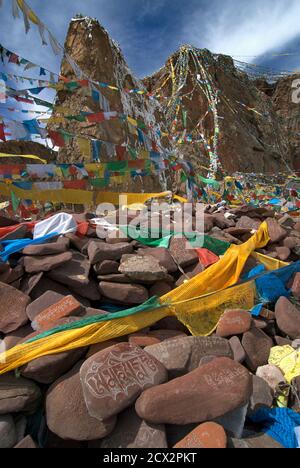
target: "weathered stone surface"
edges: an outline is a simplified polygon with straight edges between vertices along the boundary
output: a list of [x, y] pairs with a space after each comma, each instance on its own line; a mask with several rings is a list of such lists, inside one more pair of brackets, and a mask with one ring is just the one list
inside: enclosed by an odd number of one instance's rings
[[144, 347], [154, 345], [162, 342], [166, 340], [173, 339], [180, 337], [186, 337], [185, 333], [179, 331], [171, 330], [154, 330], [147, 333], [138, 332], [128, 336], [128, 342], [137, 346]]
[[187, 267], [196, 263], [199, 262], [198, 253], [193, 249], [192, 249], [188, 241], [184, 238], [173, 237], [170, 243], [169, 250], [176, 263], [180, 265], [183, 268]]
[[24, 325], [28, 322], [28, 318], [26, 312], [26, 308], [30, 301], [30, 297], [9, 285], [3, 284], [5, 283], [0, 283], [0, 331], [4, 333], [8, 333], [17, 329]]
[[281, 332], [293, 339], [300, 337], [300, 313], [298, 309], [285, 297], [281, 297], [277, 302], [275, 308], [275, 313], [276, 317], [277, 325]]
[[251, 325], [252, 317], [250, 313], [244, 310], [225, 310], [225, 311], [220, 320], [217, 327], [216, 334], [221, 337], [229, 337], [233, 335], [237, 335], [242, 334], [246, 332], [250, 329]]
[[17, 378], [12, 374], [5, 374], [0, 376], [0, 414], [23, 412], [31, 412], [35, 410], [41, 399], [41, 393], [39, 387], [33, 382], [22, 377]]
[[161, 297], [168, 293], [173, 289], [171, 285], [170, 284], [166, 282], [161, 281], [152, 285], [149, 289], [149, 297], [158, 296], [156, 297]]
[[251, 437], [244, 439], [249, 448], [256, 449], [280, 449], [284, 448], [281, 444], [267, 434], [263, 433], [258, 435], [254, 437]]
[[253, 392], [250, 401], [249, 409], [249, 413], [255, 413], [258, 409], [262, 407], [266, 407], [271, 408], [273, 404], [274, 395], [270, 387], [266, 381], [261, 378], [257, 376], [253, 376]]
[[81, 287], [89, 285], [89, 281], [90, 264], [85, 256], [77, 252], [73, 252], [72, 259], [63, 265], [49, 272], [48, 275], [50, 278], [58, 282], [75, 289], [82, 288], [83, 292], [85, 288]]
[[126, 275], [130, 280], [140, 282], [151, 282], [162, 281], [168, 278], [168, 273], [166, 269], [160, 265], [159, 261], [153, 256], [147, 256], [134, 255], [130, 256], [126, 256], [122, 257], [121, 262], [119, 269], [119, 272]]
[[169, 250], [165, 248], [161, 247], [157, 247], [155, 248], [148, 248], [140, 249], [137, 251], [138, 255], [152, 256], [156, 258], [159, 262], [161, 266], [162, 266], [171, 274], [175, 273], [178, 269], [178, 267], [176, 263], [175, 263]]
[[267, 336], [263, 331], [256, 328], [252, 328], [252, 329], [244, 334], [242, 340], [242, 345], [246, 353], [246, 364], [251, 371], [255, 372], [257, 368], [264, 365], [268, 363], [270, 352], [273, 345], [272, 339]]
[[245, 405], [235, 409], [215, 419], [214, 422], [222, 426], [228, 435], [232, 437], [241, 438], [243, 434], [249, 404], [248, 401]]
[[16, 444], [17, 440], [16, 428], [15, 427], [14, 421], [11, 415], [0, 415], [0, 449], [4, 449], [11, 448]]
[[46, 416], [47, 424], [50, 430], [61, 438], [79, 441], [95, 440], [103, 438], [113, 431], [117, 419], [113, 418], [105, 421], [100, 421], [90, 416], [85, 403], [80, 382], [79, 370], [82, 363], [78, 363], [75, 367], [66, 374], [58, 379], [49, 389], [46, 396]]
[[281, 346], [290, 345], [291, 347], [292, 341], [286, 338], [284, 338], [280, 336], [275, 336], [274, 339], [277, 346]]
[[174, 446], [174, 448], [179, 449], [201, 448], [212, 449], [225, 449], [227, 445], [227, 437], [225, 432], [222, 426], [213, 422], [208, 422], [200, 425]]
[[208, 356], [225, 357], [232, 358], [233, 354], [229, 342], [223, 338], [217, 337], [181, 337], [165, 341], [156, 345], [148, 346], [144, 350], [153, 356], [165, 366], [171, 378], [181, 376], [188, 372], [192, 371], [198, 367], [203, 357]]
[[118, 414], [124, 409], [130, 406], [142, 392], [144, 390], [154, 385], [167, 381], [167, 372], [163, 365], [154, 358], [138, 347], [128, 343], [121, 343], [103, 350], [95, 354], [85, 361], [80, 370], [80, 377], [86, 404], [90, 415], [100, 420], [106, 419]]
[[25, 449], [29, 449], [38, 448], [36, 443], [34, 441], [30, 435], [28, 435], [22, 439], [18, 444], [14, 446], [14, 448]]
[[52, 242], [41, 244], [30, 245], [24, 248], [23, 250], [23, 254], [26, 255], [37, 256], [41, 256], [56, 255], [65, 252], [69, 247], [70, 242], [68, 238], [62, 237], [63, 238], [59, 238], [56, 242]]
[[283, 240], [287, 235], [287, 231], [280, 226], [277, 221], [272, 218], [267, 218], [266, 223], [267, 221], [268, 228], [268, 232], [272, 243], [277, 243]]
[[133, 305], [141, 304], [146, 301], [149, 297], [148, 292], [146, 288], [140, 285], [130, 284], [113, 283], [111, 282], [101, 281], [99, 284], [100, 293], [107, 298], [114, 300], [124, 304]]
[[276, 252], [279, 260], [284, 261], [284, 262], [287, 261], [291, 254], [291, 250], [287, 247], [276, 247]]
[[89, 243], [88, 250], [88, 254], [91, 264], [96, 264], [105, 260], [111, 260], [116, 261], [121, 259], [122, 255], [126, 254], [130, 254], [133, 252], [133, 248], [131, 244], [121, 242], [116, 244], [99, 243], [93, 241]]
[[58, 302], [45, 309], [37, 315], [32, 323], [33, 330], [43, 330], [51, 328], [57, 321], [59, 319], [65, 317], [73, 316], [83, 311], [83, 307], [74, 297], [70, 295], [63, 298]]
[[97, 277], [98, 281], [103, 282], [119, 283], [126, 284], [131, 284], [132, 282], [129, 277], [128, 277], [124, 274], [119, 273], [117, 274], [112, 274], [102, 275]]
[[300, 273], [296, 273], [294, 278], [293, 281], [291, 289], [293, 295], [296, 299], [300, 299]]
[[53, 291], [49, 290], [43, 294], [37, 299], [32, 302], [27, 306], [26, 311], [28, 317], [32, 322], [36, 316], [44, 310], [53, 305], [57, 303], [64, 298], [64, 295], [57, 293]]
[[236, 225], [236, 228], [243, 229], [247, 229], [251, 231], [254, 230], [258, 230], [260, 226], [261, 222], [258, 220], [256, 220], [247, 216], [242, 216], [238, 221]]
[[105, 260], [101, 262], [94, 265], [93, 267], [96, 274], [99, 275], [117, 274], [119, 270], [118, 271], [119, 267], [120, 266], [118, 262], [111, 260]]
[[46, 272], [50, 271], [64, 264], [72, 259], [72, 252], [64, 252], [60, 254], [48, 256], [49, 255], [41, 256], [24, 256], [24, 265], [26, 273], [31, 273]]
[[285, 378], [283, 374], [279, 368], [273, 365], [268, 365], [260, 367], [256, 370], [256, 375], [265, 381], [274, 392], [280, 383], [287, 383]]
[[244, 348], [243, 348], [239, 338], [236, 336], [232, 336], [229, 341], [231, 348], [233, 352], [233, 359], [237, 362], [242, 363], [244, 362], [246, 358], [246, 354]]
[[51, 384], [61, 376], [70, 370], [85, 354], [87, 349], [85, 348], [79, 348], [70, 351], [41, 357], [33, 360], [21, 368], [21, 374], [27, 378], [43, 384]]
[[250, 399], [252, 392], [252, 377], [244, 367], [228, 358], [216, 358], [211, 362], [198, 368], [192, 372], [162, 385], [155, 386], [143, 392], [136, 403], [136, 411], [139, 416], [149, 422], [154, 423], [179, 424], [199, 423], [219, 417], [235, 409], [245, 405]]
[[3, 342], [4, 342], [6, 351], [12, 348], [18, 344], [23, 339], [31, 333], [32, 333], [32, 329], [30, 325], [28, 324], [8, 334], [4, 337]]
[[185, 268], [185, 274], [180, 276], [180, 278], [175, 282], [176, 287], [178, 287], [185, 282], [203, 272], [205, 268], [204, 267], [200, 262], [199, 263], [189, 267]]
[[100, 441], [91, 442], [88, 447], [105, 449], [114, 448], [112, 449], [121, 448], [160, 448], [164, 449], [168, 448], [166, 437], [165, 429], [164, 425], [154, 425], [150, 424], [138, 417], [133, 408], [129, 408], [119, 415], [117, 426], [111, 434]]

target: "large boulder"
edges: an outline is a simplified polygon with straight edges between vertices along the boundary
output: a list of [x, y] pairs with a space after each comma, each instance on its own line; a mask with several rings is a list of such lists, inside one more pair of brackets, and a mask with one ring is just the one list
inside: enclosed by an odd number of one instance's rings
[[80, 375], [83, 392], [86, 404], [90, 415], [100, 420], [104, 420], [116, 415], [136, 401], [136, 398], [146, 389], [164, 382], [167, 380], [167, 372], [164, 366], [154, 358], [148, 354], [139, 347], [126, 343], [121, 343], [98, 352], [85, 361], [80, 370]]
[[28, 322], [28, 318], [26, 312], [26, 308], [30, 301], [30, 297], [13, 287], [4, 283], [0, 283], [0, 332], [7, 333], [11, 332], [19, 328], [24, 325]]
[[233, 353], [229, 343], [227, 340], [219, 337], [193, 337], [179, 337], [146, 347], [145, 351], [161, 362], [166, 368], [171, 378], [181, 376], [196, 369], [201, 363], [202, 359], [208, 356], [212, 357], [224, 357], [233, 358]]
[[41, 399], [41, 392], [38, 386], [30, 380], [21, 377], [17, 378], [12, 374], [5, 374], [0, 376], [0, 414], [23, 412], [33, 412], [37, 407]]
[[277, 302], [275, 308], [275, 313], [276, 317], [277, 325], [281, 332], [293, 339], [300, 338], [300, 313], [298, 309], [285, 297], [281, 297]]
[[216, 358], [209, 363], [201, 366], [190, 373], [164, 384], [153, 387], [143, 392], [135, 404], [137, 414], [148, 422], [160, 424], [177, 424], [182, 425], [192, 423], [201, 423], [224, 415], [228, 412], [246, 405], [249, 401], [252, 393], [252, 378], [249, 372], [244, 367], [228, 358]]
[[100, 421], [91, 416], [88, 411], [86, 406], [80, 381], [79, 369], [82, 363], [78, 363], [74, 368], [54, 382], [47, 392], [46, 399], [46, 419], [48, 428], [62, 439], [69, 439], [79, 441], [84, 441], [101, 439], [111, 433], [116, 423], [116, 419], [112, 418], [105, 421]]

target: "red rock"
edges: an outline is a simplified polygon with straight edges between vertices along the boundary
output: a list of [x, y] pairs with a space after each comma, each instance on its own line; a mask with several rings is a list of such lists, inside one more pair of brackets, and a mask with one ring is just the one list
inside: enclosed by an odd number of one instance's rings
[[300, 299], [300, 273], [296, 273], [294, 277], [293, 282], [291, 287], [291, 291], [293, 295], [296, 299]]
[[287, 345], [291, 346], [292, 345], [292, 341], [286, 338], [284, 338], [280, 336], [275, 336], [274, 338], [277, 345], [278, 346], [283, 346]]
[[89, 276], [90, 268], [90, 264], [86, 257], [77, 252], [73, 252], [72, 259], [67, 262], [63, 265], [54, 269], [47, 274], [52, 279], [69, 287], [73, 288], [77, 291], [78, 287], [82, 289], [81, 294], [85, 297], [83, 293], [85, 288], [90, 282]]
[[70, 295], [65, 297], [58, 302], [45, 309], [37, 315], [32, 323], [32, 327], [36, 330], [51, 328], [55, 323], [58, 319], [74, 315], [82, 311], [82, 305], [72, 296]]
[[247, 229], [252, 231], [253, 230], [258, 230], [261, 224], [261, 221], [257, 220], [254, 219], [247, 216], [242, 216], [238, 221], [236, 225], [236, 228]]
[[212, 214], [214, 225], [216, 226], [223, 230], [224, 229], [228, 228], [235, 227], [235, 223], [233, 220], [229, 219], [227, 219], [222, 213]]
[[6, 335], [3, 340], [5, 347], [6, 351], [14, 347], [32, 332], [32, 329], [30, 325], [26, 325], [22, 327], [21, 327], [14, 331]]
[[90, 415], [101, 420], [106, 419], [118, 414], [124, 409], [130, 406], [142, 392], [144, 390], [154, 385], [167, 381], [167, 372], [163, 365], [154, 358], [146, 353], [139, 347], [126, 343], [121, 343], [112, 347], [99, 352], [85, 361], [80, 370], [80, 375], [85, 401]]
[[167, 340], [187, 336], [183, 332], [171, 330], [154, 330], [156, 331], [151, 331], [147, 333], [143, 333], [139, 332], [132, 334], [128, 336], [128, 342], [131, 344], [142, 347], [150, 346], [161, 342]]
[[119, 267], [119, 263], [115, 261], [111, 260], [105, 260], [101, 262], [94, 265], [93, 267], [96, 274], [99, 275], [116, 274], [120, 271], [118, 271]]
[[174, 446], [174, 448], [179, 449], [201, 448], [212, 449], [225, 449], [227, 445], [227, 437], [225, 432], [222, 426], [213, 422], [208, 422], [200, 425]]
[[295, 230], [299, 232], [300, 232], [300, 222], [297, 222], [294, 226], [294, 230]]
[[149, 297], [158, 296], [156, 297], [161, 297], [168, 293], [173, 289], [171, 285], [165, 282], [161, 281], [156, 283], [149, 288]]
[[159, 261], [160, 265], [167, 269], [167, 271], [171, 274], [175, 273], [178, 269], [177, 265], [174, 261], [168, 249], [160, 247], [155, 247], [157, 248], [148, 248], [140, 249], [136, 252], [140, 255], [144, 255], [147, 256], [149, 255], [154, 257]]
[[153, 356], [163, 364], [168, 371], [170, 378], [178, 377], [197, 368], [200, 364], [203, 358], [208, 356], [233, 358], [233, 354], [229, 343], [226, 339], [214, 336], [210, 337], [186, 337], [176, 337], [171, 340], [167, 340], [155, 345], [147, 346], [144, 350]]
[[272, 243], [277, 243], [283, 240], [287, 235], [287, 231], [280, 226], [277, 222], [277, 221], [271, 218], [267, 218], [266, 223], [267, 221], [269, 237], [270, 237]]
[[168, 448], [166, 437], [166, 433], [164, 425], [154, 425], [150, 424], [138, 417], [133, 408], [129, 408], [122, 413], [118, 418], [118, 423], [114, 431], [110, 435], [99, 441], [89, 443], [89, 448], [100, 448], [105, 449], [112, 448], [116, 449], [125, 448], [143, 448], [147, 449], [156, 448], [156, 449], [161, 448], [165, 449]]
[[177, 264], [184, 268], [199, 262], [198, 254], [197, 254], [196, 250], [192, 249], [188, 241], [184, 238], [173, 237], [170, 243], [169, 251]]
[[[86, 354], [86, 348], [78, 348], [76, 349], [52, 355], [44, 356], [33, 360], [21, 368], [21, 374], [27, 378], [42, 384], [51, 384], [68, 371]], [[57, 322], [55, 326], [59, 326]]]
[[55, 255], [60, 254], [64, 252], [68, 249], [70, 241], [66, 238], [62, 237], [63, 238], [59, 238], [56, 242], [49, 242], [49, 243], [29, 245], [23, 249], [23, 254], [26, 255], [36, 256]]
[[271, 348], [273, 347], [273, 343], [272, 339], [267, 336], [261, 329], [253, 328], [244, 334], [242, 340], [242, 345], [246, 353], [246, 364], [249, 369], [254, 372], [256, 371], [258, 367], [262, 366], [268, 363]]
[[100, 421], [92, 417], [88, 412], [84, 399], [82, 389], [80, 382], [79, 370], [82, 363], [78, 363], [74, 368], [51, 385], [46, 395], [46, 418], [48, 428], [62, 439], [70, 439], [80, 441], [94, 440], [103, 438], [113, 431], [117, 419], [111, 418], [104, 421]]
[[26, 273], [37, 273], [42, 271], [45, 272], [49, 271], [63, 265], [67, 262], [72, 259], [72, 252], [66, 252], [57, 255], [47, 256], [41, 256], [37, 257], [29, 256], [24, 257], [24, 265]]
[[14, 448], [25, 449], [29, 449], [38, 448], [36, 444], [30, 435], [28, 435], [22, 439], [18, 444], [14, 446]]
[[133, 248], [131, 244], [125, 243], [120, 242], [116, 244], [109, 244], [100, 242], [91, 241], [88, 246], [88, 254], [91, 264], [95, 264], [101, 262], [105, 260], [111, 260], [116, 261], [121, 259], [122, 255], [126, 254], [130, 254], [133, 252]]
[[238, 337], [236, 336], [234, 336], [230, 338], [229, 342], [233, 352], [234, 360], [237, 362], [242, 363], [244, 362], [246, 358], [246, 354], [244, 349]]
[[54, 304], [55, 304], [65, 297], [64, 296], [64, 295], [57, 293], [53, 291], [49, 290], [43, 294], [37, 299], [29, 304], [26, 309], [26, 312], [28, 317], [32, 322], [36, 316], [41, 312]]
[[283, 241], [283, 246], [289, 248], [290, 250], [294, 249], [298, 244], [299, 246], [299, 240], [298, 240], [294, 237], [286, 237]]
[[291, 254], [291, 250], [287, 247], [276, 247], [276, 252], [278, 256], [278, 258], [282, 261], [287, 261]]
[[38, 386], [33, 382], [22, 377], [16, 378], [11, 372], [0, 376], [0, 414], [4, 414], [24, 412], [32, 413], [36, 410], [41, 400], [41, 392]]
[[[86, 359], [87, 359], [95, 354], [96, 354], [101, 351], [111, 347], [118, 344], [120, 342], [117, 340], [109, 340], [104, 342], [91, 345], [86, 355]], [[124, 337], [124, 341], [125, 343], [125, 339]]]
[[225, 310], [225, 311], [220, 320], [217, 327], [216, 334], [221, 337], [230, 337], [230, 336], [242, 334], [249, 330], [251, 326], [252, 318], [251, 314], [244, 310]]
[[271, 408], [273, 404], [274, 398], [274, 394], [269, 386], [266, 381], [259, 377], [255, 375], [253, 377], [253, 392], [250, 400], [249, 411], [251, 413], [255, 413], [259, 408], [266, 407]]
[[279, 330], [289, 337], [293, 339], [300, 337], [300, 313], [298, 309], [285, 297], [281, 297], [277, 302], [275, 308], [275, 312], [277, 324]]
[[185, 268], [185, 274], [180, 276], [180, 277], [175, 284], [177, 288], [185, 282], [201, 273], [205, 270], [204, 266], [199, 262], [200, 263], [194, 265], [190, 267]]
[[135, 305], [144, 303], [149, 297], [148, 292], [146, 288], [140, 285], [130, 284], [113, 283], [111, 282], [101, 281], [99, 284], [100, 293], [107, 298], [114, 300], [124, 304], [131, 305]]
[[228, 358], [216, 358], [211, 362], [196, 369], [192, 372], [162, 385], [155, 386], [143, 392], [137, 401], [135, 406], [138, 415], [148, 422], [162, 424], [175, 424], [182, 425], [192, 423], [199, 423], [214, 419], [243, 406], [249, 401], [252, 393], [252, 377], [244, 367]]
[[157, 258], [150, 256], [142, 255], [144, 256], [136, 255], [123, 255], [120, 263], [119, 272], [126, 275], [131, 281], [136, 282], [144, 282], [149, 283], [153, 282], [166, 280], [169, 276], [167, 270], [161, 266]]
[[5, 283], [0, 283], [0, 331], [4, 333], [8, 333], [16, 330], [28, 322], [28, 318], [26, 312], [26, 308], [30, 301], [29, 297], [18, 290], [9, 285], [3, 284]]

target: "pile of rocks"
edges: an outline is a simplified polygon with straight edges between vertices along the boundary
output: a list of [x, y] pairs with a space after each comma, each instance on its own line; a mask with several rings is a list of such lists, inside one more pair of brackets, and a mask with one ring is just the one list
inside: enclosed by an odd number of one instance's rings
[[[259, 408], [272, 406], [280, 384], [287, 382], [278, 368], [267, 364], [272, 346], [288, 344], [297, 348], [300, 344], [300, 313], [295, 303], [300, 297], [300, 274], [296, 274], [289, 285], [293, 295], [291, 301], [283, 297], [268, 311], [265, 307], [255, 320], [248, 311], [226, 310], [212, 337], [195, 337], [174, 317], [169, 317], [140, 332], [107, 342], [35, 359], [12, 373], [0, 376], [0, 447], [101, 447], [105, 448], [130, 447], [164, 448], [247, 447], [277, 447], [278, 443], [258, 430], [247, 418]], [[108, 231], [105, 239], [99, 239], [92, 225], [85, 237], [69, 234], [45, 243], [26, 247], [22, 252], [11, 256], [9, 262], [0, 263], [0, 333], [6, 350], [56, 326], [73, 322], [95, 315], [107, 314], [111, 307], [124, 308], [140, 305], [153, 295], [161, 296], [210, 266], [200, 262], [197, 250], [186, 249], [186, 240], [174, 237], [168, 248], [148, 247], [119, 233], [117, 238]], [[268, 224], [271, 241], [261, 252], [278, 259], [296, 261], [300, 250], [300, 224], [287, 215], [276, 216], [272, 211], [247, 207], [231, 210], [207, 207], [205, 217], [205, 232], [213, 237], [237, 244], [245, 242], [265, 219]], [[19, 226], [10, 238], [29, 237], [23, 226]], [[257, 263], [252, 259], [247, 262], [244, 273], [254, 267]], [[293, 394], [289, 403], [293, 409], [300, 411]], [[90, 215], [73, 215], [77, 220], [90, 219]], [[294, 383], [300, 398], [300, 376]], [[4, 226], [11, 221], [1, 216], [0, 225]]]

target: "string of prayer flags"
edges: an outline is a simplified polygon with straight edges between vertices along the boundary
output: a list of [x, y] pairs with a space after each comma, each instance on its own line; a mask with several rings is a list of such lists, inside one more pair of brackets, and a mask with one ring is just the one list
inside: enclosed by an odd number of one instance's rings
[[100, 161], [100, 157], [102, 142], [99, 140], [92, 140], [92, 157], [93, 161]]

